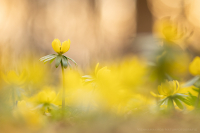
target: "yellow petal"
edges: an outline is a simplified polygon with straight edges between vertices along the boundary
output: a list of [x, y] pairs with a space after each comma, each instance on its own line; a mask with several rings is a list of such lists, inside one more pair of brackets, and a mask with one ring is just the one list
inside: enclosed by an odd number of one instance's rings
[[198, 57], [195, 57], [193, 61], [191, 63], [189, 67], [189, 70], [191, 74], [197, 76], [195, 75], [200, 75], [200, 57], [196, 56]]
[[175, 80], [174, 82], [176, 82], [176, 89], [175, 93], [176, 93], [180, 90], [180, 86], [178, 81]]
[[176, 82], [174, 81], [169, 81], [168, 84], [168, 88], [166, 88], [168, 91], [168, 95], [173, 95], [175, 93], [176, 89]]
[[158, 95], [151, 91], [152, 92], [150, 92], [152, 96], [156, 97], [160, 97], [161, 98], [165, 96], [161, 95]]
[[47, 97], [48, 97], [46, 93], [44, 92], [46, 91], [43, 91], [39, 93], [38, 96], [38, 102], [42, 103], [46, 103], [47, 101]]
[[97, 78], [102, 77], [110, 73], [110, 70], [106, 68], [108, 67], [106, 66], [102, 68], [97, 72], [96, 77]]
[[61, 43], [59, 39], [54, 39], [53, 43], [52, 41], [52, 46], [55, 52], [60, 53], [61, 47]]
[[27, 108], [26, 101], [22, 100], [23, 101], [18, 101], [17, 106], [19, 108]]
[[159, 94], [164, 95], [166, 95], [165, 91], [164, 93], [163, 91], [162, 84], [158, 86], [158, 90]]
[[54, 91], [50, 91], [49, 93], [48, 91], [48, 102], [52, 103], [55, 99], [56, 97], [56, 93]]
[[173, 94], [174, 90], [173, 82], [172, 81], [168, 81], [166, 80], [162, 85], [161, 83], [162, 87], [162, 91], [166, 94], [164, 95], [169, 96]]
[[68, 51], [70, 47], [70, 40], [68, 38], [68, 41], [64, 41], [62, 44], [61, 48], [61, 52], [62, 54]]
[[9, 84], [9, 83], [8, 79], [4, 73], [1, 73], [1, 77], [5, 82]]

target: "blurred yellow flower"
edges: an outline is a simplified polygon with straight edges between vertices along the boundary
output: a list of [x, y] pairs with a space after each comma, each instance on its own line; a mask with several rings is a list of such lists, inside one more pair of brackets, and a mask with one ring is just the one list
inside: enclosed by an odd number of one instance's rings
[[33, 110], [38, 110], [38, 108], [41, 112], [45, 113], [49, 113], [52, 109], [58, 109], [61, 102], [60, 102], [58, 98], [59, 94], [55, 94], [57, 93], [51, 89], [53, 88], [49, 87], [44, 87], [42, 91], [41, 91], [36, 95], [28, 99], [27, 100], [31, 103], [32, 103], [34, 107], [33, 106]]
[[65, 89], [66, 95], [72, 94], [70, 93], [75, 91], [75, 90], [80, 88], [84, 86], [81, 85], [83, 85], [82, 83], [81, 74], [79, 72], [81, 71], [73, 70], [74, 69], [71, 70], [69, 69], [65, 71], [65, 79], [66, 87]]
[[102, 78], [106, 75], [110, 74], [110, 70], [106, 67], [108, 66], [106, 66], [98, 70], [99, 63], [98, 62], [95, 68], [95, 78], [98, 79]]
[[26, 104], [26, 101], [22, 100], [23, 101], [18, 101], [17, 105], [18, 109], [22, 109], [23, 110], [28, 108]]
[[18, 101], [17, 109], [16, 107], [14, 111], [13, 109], [13, 114], [15, 118], [16, 119], [20, 121], [20, 122], [24, 122], [24, 124], [28, 125], [30, 127], [35, 129], [39, 128], [44, 125], [46, 121], [44, 120], [46, 119], [43, 114], [40, 113], [35, 110], [34, 111], [30, 109], [27, 105], [26, 101], [22, 100], [23, 101]]
[[200, 75], [200, 57], [196, 56], [198, 57], [195, 57], [193, 61], [190, 63], [189, 70], [192, 75]]
[[56, 97], [57, 96], [55, 92], [51, 90], [42, 90], [42, 91], [38, 93], [37, 97], [38, 99], [37, 98], [38, 102], [38, 103], [42, 103], [47, 104], [53, 103], [55, 101]]
[[104, 81], [108, 78], [110, 78], [111, 74], [110, 76], [110, 71], [107, 67], [107, 66], [104, 67], [98, 70], [99, 64], [98, 62], [95, 68], [95, 71], [94, 76], [86, 75], [81, 77], [85, 79], [85, 82], [97, 83], [97, 82], [101, 83], [103, 82], [106, 83]]
[[28, 99], [29, 101], [30, 102], [35, 104], [36, 105], [43, 105], [45, 106], [48, 105], [46, 106], [51, 105], [56, 105], [57, 101], [56, 101], [58, 96], [55, 91], [54, 91], [52, 87], [46, 86], [47, 87], [43, 87], [41, 91], [39, 93], [32, 97]]
[[[129, 88], [132, 88], [136, 86], [141, 85], [145, 82], [145, 80], [144, 78], [147, 71], [146, 66], [144, 61], [135, 57], [133, 58], [129, 58], [120, 63], [120, 65], [119, 66], [114, 68], [114, 71], [111, 67], [112, 73], [112, 75], [116, 77], [120, 80], [121, 85], [125, 86]], [[115, 64], [116, 66], [118, 65], [116, 64]]]
[[52, 41], [52, 46], [55, 52], [59, 53], [57, 54], [62, 54], [68, 51], [70, 47], [70, 42], [69, 38], [68, 41], [66, 41], [62, 42], [62, 46], [61, 43], [59, 39], [54, 39], [53, 43]]
[[193, 85], [192, 86], [180, 88], [180, 90], [178, 92], [183, 94], [187, 94], [188, 96], [188, 93], [191, 93], [192, 95], [197, 97], [198, 96], [198, 92], [193, 89], [199, 89]]
[[179, 39], [182, 39], [185, 34], [185, 31], [176, 23], [171, 20], [169, 19], [171, 18], [165, 18], [161, 20], [160, 20], [157, 22], [156, 22], [154, 27], [156, 34], [167, 42], [171, 42], [175, 41]]
[[158, 86], [158, 91], [160, 95], [154, 94], [156, 93], [151, 92], [152, 95], [156, 97], [165, 97], [172, 96], [178, 92], [180, 88], [179, 83], [179, 82], [175, 80], [171, 81], [167, 81], [167, 79], [164, 83], [160, 83], [162, 84]]
[[[194, 90], [197, 89], [198, 89], [198, 88], [192, 85], [193, 86], [185, 87], [181, 88], [179, 91], [179, 93], [185, 94], [186, 95], [190, 97], [192, 96], [190, 95], [197, 97], [198, 97], [198, 92]], [[187, 105], [186, 103], [186, 108], [189, 110], [193, 110], [195, 107], [191, 105]], [[192, 100], [188, 101], [191, 102], [191, 101]]]
[[24, 73], [19, 74], [21, 75], [15, 74], [17, 73], [13, 70], [9, 71], [6, 75], [3, 73], [1, 74], [3, 79], [7, 84], [11, 85], [15, 85], [20, 86], [24, 83], [25, 79]]

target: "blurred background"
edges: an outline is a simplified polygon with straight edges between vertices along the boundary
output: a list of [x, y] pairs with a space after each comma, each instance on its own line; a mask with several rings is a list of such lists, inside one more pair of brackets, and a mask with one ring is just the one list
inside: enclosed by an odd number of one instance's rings
[[0, 0], [0, 58], [1, 64], [6, 62], [4, 60], [9, 60], [9, 66], [16, 63], [16, 60], [28, 54], [31, 55], [40, 57], [54, 52], [50, 43], [56, 38], [60, 39], [62, 41], [69, 39], [71, 40], [71, 49], [65, 54], [75, 60], [82, 69], [91, 64], [91, 62], [96, 63], [103, 60], [113, 60], [122, 58], [129, 55], [135, 54], [149, 56], [157, 49], [157, 42], [153, 27], [156, 21], [169, 16], [189, 29], [193, 34], [184, 42], [191, 51], [197, 55], [200, 50], [199, 40], [200, 32], [200, 1], [198, 0], [117, 0], [47, 0], [22, 0], [18, 1], [14, 0]]
[[[0, 106], [0, 125], [3, 125], [6, 132], [12, 132], [16, 130], [28, 132], [24, 128], [22, 121], [34, 129], [35, 127], [40, 128], [48, 124], [52, 124], [43, 129], [47, 132], [59, 131], [65, 131], [66, 128], [75, 133], [76, 129], [85, 132], [73, 123], [83, 123], [83, 127], [87, 133], [87, 126], [96, 132], [106, 129], [112, 132], [131, 132], [142, 127], [168, 127], [173, 128], [182, 127], [189, 128], [198, 126], [199, 120], [199, 116], [188, 117], [185, 112], [181, 113], [178, 111], [168, 119], [167, 117], [158, 118], [156, 102], [160, 99], [152, 97], [150, 91], [158, 93], [157, 86], [167, 80], [178, 80], [181, 86], [192, 78], [196, 75], [189, 72], [189, 66], [194, 56], [200, 56], [200, 46], [199, 42], [200, 32], [200, 0], [17, 0], [0, 0]], [[75, 60], [78, 65], [77, 71], [70, 71], [66, 70], [66, 77], [63, 81], [60, 68], [55, 70], [55, 64], [49, 65], [39, 61], [40, 58], [46, 55], [55, 53], [51, 44], [56, 37], [62, 42], [69, 39], [71, 40], [70, 50], [64, 54]], [[65, 122], [59, 121], [56, 125], [54, 120], [58, 120], [64, 117], [57, 109], [51, 111], [52, 105], [61, 105], [62, 81], [66, 82], [66, 97], [67, 108], [65, 112], [67, 114]], [[115, 119], [115, 115], [103, 114], [104, 110], [121, 116], [122, 113], [127, 118], [135, 118], [124, 121], [124, 117], [120, 120]], [[191, 96], [192, 108], [187, 107], [190, 112], [196, 104], [197, 99], [200, 95], [196, 93]], [[199, 67], [200, 57], [194, 64], [191, 69], [200, 73]], [[100, 111], [99, 115], [87, 114], [89, 109], [94, 110]], [[80, 77], [84, 75], [88, 77], [84, 80], [91, 81], [93, 83], [85, 84]], [[182, 89], [182, 93], [187, 93], [195, 87], [191, 86], [185, 89]], [[35, 114], [29, 109], [37, 110], [42, 103], [41, 110]], [[95, 65], [100, 62], [97, 72], [94, 71]], [[159, 22], [164, 25], [159, 30]], [[45, 116], [52, 114], [51, 120]], [[49, 101], [49, 97], [55, 100]], [[168, 23], [169, 19], [174, 21]], [[164, 36], [160, 36], [163, 32]], [[163, 44], [163, 48], [159, 47]], [[60, 103], [52, 103], [56, 101]], [[101, 115], [101, 108], [103, 111]]]

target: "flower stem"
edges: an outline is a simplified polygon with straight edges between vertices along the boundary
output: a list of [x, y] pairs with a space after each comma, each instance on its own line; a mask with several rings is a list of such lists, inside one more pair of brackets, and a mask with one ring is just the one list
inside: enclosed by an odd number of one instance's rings
[[174, 104], [173, 99], [174, 98], [170, 97], [168, 99], [168, 109], [171, 111], [175, 111], [175, 107]]
[[195, 108], [198, 109], [198, 107], [200, 96], [200, 90], [199, 88], [198, 95], [195, 105]]
[[62, 72], [63, 83], [63, 87], [62, 100], [62, 108], [64, 111], [65, 105], [65, 81], [64, 68], [63, 64], [61, 62]]
[[172, 110], [175, 111], [175, 107], [173, 99], [171, 99], [172, 105]]

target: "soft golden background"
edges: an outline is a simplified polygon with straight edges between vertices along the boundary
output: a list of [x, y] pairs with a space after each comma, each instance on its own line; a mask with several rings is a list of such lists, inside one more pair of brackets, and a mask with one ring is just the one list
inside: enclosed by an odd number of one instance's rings
[[122, 0], [52, 0], [22, 0], [18, 1], [14, 0], [0, 0], [0, 49], [1, 63], [10, 58], [10, 63], [14, 63], [17, 59], [32, 53], [34, 57], [37, 51], [38, 57], [46, 55], [54, 52], [51, 46], [53, 39], [58, 38], [62, 41], [69, 39], [71, 40], [71, 48], [65, 55], [74, 58], [83, 69], [92, 62], [95, 63], [99, 61], [117, 59], [133, 53], [141, 53], [145, 51], [152, 51], [153, 41], [146, 41], [149, 43], [142, 49], [138, 51], [138, 39], [144, 41], [144, 40], [138, 37], [145, 35], [151, 36], [153, 32], [152, 29], [154, 22], [164, 17], [169, 16], [184, 24], [189, 30], [193, 31], [192, 35], [186, 42], [192, 52], [197, 53], [200, 49], [198, 40], [200, 35], [200, 18], [199, 9], [200, 1], [198, 0]]

